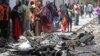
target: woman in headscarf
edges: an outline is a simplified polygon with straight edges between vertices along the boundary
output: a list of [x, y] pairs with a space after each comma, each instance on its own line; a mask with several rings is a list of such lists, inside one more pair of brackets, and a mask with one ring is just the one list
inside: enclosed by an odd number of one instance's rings
[[38, 36], [40, 35], [41, 31], [41, 22], [40, 15], [42, 11], [41, 7], [40, 9], [38, 2], [39, 4], [39, 1], [35, 1], [35, 5], [34, 12], [34, 18], [35, 30], [35, 35]]
[[75, 24], [76, 26], [79, 25], [79, 17], [80, 11], [80, 7], [78, 3], [76, 3], [75, 5], [74, 3], [74, 8], [75, 20]]
[[33, 33], [34, 36], [35, 34], [35, 25], [34, 21], [35, 17], [34, 11], [35, 7], [34, 1], [31, 1], [30, 5], [31, 4], [30, 12], [31, 10], [29, 17], [30, 15], [31, 22], [30, 26], [31, 24], [31, 30]]
[[49, 33], [53, 31], [51, 20], [51, 12], [49, 8], [49, 0], [48, 2], [47, 0], [46, 5], [47, 6], [43, 7], [42, 14], [42, 28], [43, 32]]
[[16, 0], [16, 5], [13, 9], [11, 14], [13, 26], [13, 36], [16, 41], [20, 38], [18, 37], [23, 34], [22, 24], [20, 23], [22, 23], [21, 20], [23, 18], [19, 17], [21, 16], [21, 9], [20, 11], [21, 7], [21, 2], [18, 0]]

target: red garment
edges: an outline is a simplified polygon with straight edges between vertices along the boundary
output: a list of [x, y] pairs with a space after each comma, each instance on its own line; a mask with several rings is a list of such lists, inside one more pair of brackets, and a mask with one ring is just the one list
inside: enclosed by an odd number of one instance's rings
[[10, 16], [11, 15], [9, 15], [11, 10], [9, 6], [10, 5], [4, 4], [3, 3], [4, 11], [4, 18], [3, 19], [9, 20]]
[[42, 26], [42, 31], [45, 30], [47, 30], [48, 33], [50, 33], [54, 32], [54, 30], [52, 26], [49, 22], [45, 22], [47, 23], [43, 23]]
[[4, 14], [4, 9], [2, 5], [0, 3], [0, 20], [3, 20]]
[[13, 28], [13, 35], [15, 40], [19, 39], [19, 36], [22, 35], [23, 32], [22, 29], [19, 19], [16, 17], [14, 21]]
[[65, 14], [61, 23], [61, 28], [62, 32], [65, 32], [68, 24], [67, 20], [68, 20], [67, 14], [66, 16]]
[[47, 23], [43, 23], [42, 28], [48, 30], [50, 30], [51, 26], [50, 27], [50, 23], [46, 22]]
[[66, 24], [61, 24], [61, 28], [62, 32], [65, 32], [66, 30], [66, 26], [67, 28]]

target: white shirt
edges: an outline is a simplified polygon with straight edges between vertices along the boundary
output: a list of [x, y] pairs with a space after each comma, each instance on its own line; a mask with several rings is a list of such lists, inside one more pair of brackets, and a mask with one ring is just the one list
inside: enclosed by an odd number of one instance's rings
[[75, 14], [79, 14], [80, 12], [80, 6], [77, 4], [75, 4], [74, 7], [74, 12]]

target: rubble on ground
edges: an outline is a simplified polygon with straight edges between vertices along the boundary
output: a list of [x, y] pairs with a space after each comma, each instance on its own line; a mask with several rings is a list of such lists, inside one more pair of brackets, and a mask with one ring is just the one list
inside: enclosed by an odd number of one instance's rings
[[[7, 54], [4, 56], [17, 56], [15, 55], [20, 56], [92, 56], [92, 54], [96, 55], [100, 55], [100, 45], [98, 45], [100, 41], [99, 42], [99, 38], [97, 38], [98, 39], [95, 42], [96, 45], [92, 45], [94, 44], [94, 41], [96, 38], [94, 40], [94, 37], [97, 37], [96, 34], [99, 35], [99, 33], [100, 31], [98, 31], [100, 28], [96, 27], [96, 25], [90, 23], [90, 24], [85, 26], [85, 28], [83, 28], [82, 27], [81, 32], [76, 33], [75, 31], [72, 35], [68, 36], [64, 35], [52, 34], [46, 34], [42, 33], [41, 36], [33, 36], [33, 35], [30, 31], [26, 31], [21, 37], [20, 35], [20, 40], [19, 38], [18, 43], [10, 45], [11, 48], [10, 49], [4, 49], [6, 50], [2, 52], [5, 52], [7, 50]], [[84, 32], [85, 31], [87, 32]], [[94, 32], [91, 32], [92, 31]]]
[[[10, 46], [13, 48], [11, 49], [15, 49], [13, 51], [11, 50], [8, 51], [13, 54], [18, 55], [18, 54], [23, 55], [23, 54], [23, 52], [26, 52], [26, 54], [24, 54], [25, 55], [27, 54], [30, 55], [42, 56], [40, 55], [45, 56], [49, 56], [47, 55], [51, 56], [49, 55], [54, 56], [63, 56], [61, 55], [67, 56], [65, 55], [71, 56], [72, 53], [69, 52], [74, 50], [75, 49], [70, 49], [70, 47], [77, 45], [78, 46], [82, 46], [79, 44], [83, 43], [87, 45], [85, 42], [87, 41], [87, 43], [92, 41], [93, 40], [92, 37], [93, 37], [91, 33], [85, 33], [84, 32], [84, 36], [78, 36], [82, 34], [80, 33], [79, 35], [75, 34], [74, 34], [70, 36], [63, 35], [51, 34], [44, 35], [44, 37], [39, 36], [37, 36], [41, 38], [36, 38], [36, 37], [31, 35], [30, 33], [29, 35], [29, 31], [27, 35], [27, 33], [22, 36], [20, 36], [19, 43], [13, 44], [14, 47]], [[83, 41], [80, 40], [83, 39], [85, 38], [85, 40]], [[90, 34], [90, 36], [87, 36], [87, 34], [89, 35]], [[90, 38], [87, 38], [88, 37]]]

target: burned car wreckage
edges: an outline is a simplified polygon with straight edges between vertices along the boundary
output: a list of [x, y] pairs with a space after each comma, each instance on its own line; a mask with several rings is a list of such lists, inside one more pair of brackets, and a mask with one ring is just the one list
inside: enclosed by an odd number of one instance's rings
[[11, 46], [14, 51], [9, 50], [11, 56], [12, 54], [15, 55], [26, 55], [27, 54], [35, 56], [63, 56], [61, 55], [66, 56], [71, 56], [73, 55], [69, 52], [73, 50], [68, 47], [72, 47], [74, 51], [75, 47], [75, 45], [80, 46], [81, 46], [82, 42], [83, 43], [86, 45], [94, 39], [94, 36], [90, 33], [87, 32], [78, 34], [74, 33], [70, 36], [63, 35], [51, 34], [45, 34], [41, 36], [35, 37], [36, 36], [32, 36], [32, 34], [28, 31], [22, 36], [20, 36], [19, 43], [15, 44], [14, 44]]

